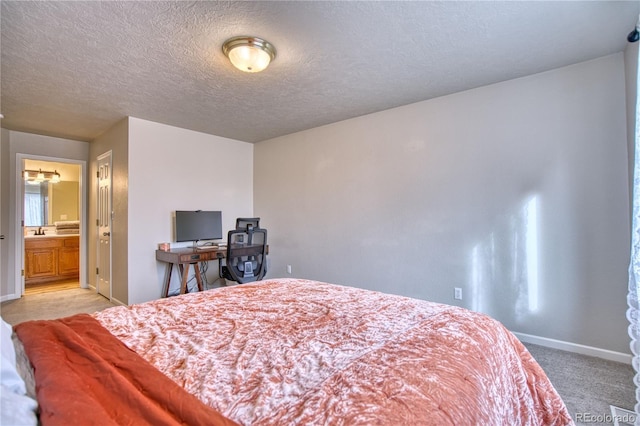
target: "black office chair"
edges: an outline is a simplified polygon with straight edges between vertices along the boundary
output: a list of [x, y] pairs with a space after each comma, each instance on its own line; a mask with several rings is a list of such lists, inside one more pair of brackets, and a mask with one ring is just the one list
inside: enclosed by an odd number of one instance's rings
[[244, 283], [260, 280], [266, 275], [267, 230], [254, 226], [252, 222], [245, 225], [244, 229], [236, 229], [228, 232], [227, 247], [225, 265], [220, 265], [219, 276], [228, 280]]

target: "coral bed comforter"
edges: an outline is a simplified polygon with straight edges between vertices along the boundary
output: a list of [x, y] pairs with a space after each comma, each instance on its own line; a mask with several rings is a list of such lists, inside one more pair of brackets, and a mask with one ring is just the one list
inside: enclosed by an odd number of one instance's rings
[[116, 307], [95, 314], [95, 318], [110, 332], [171, 379], [206, 404], [238, 423], [248, 425], [534, 425], [561, 425], [573, 423], [566, 408], [543, 371], [520, 342], [498, 322], [486, 316], [456, 307], [360, 289], [304, 280], [270, 280], [154, 301], [129, 307]]

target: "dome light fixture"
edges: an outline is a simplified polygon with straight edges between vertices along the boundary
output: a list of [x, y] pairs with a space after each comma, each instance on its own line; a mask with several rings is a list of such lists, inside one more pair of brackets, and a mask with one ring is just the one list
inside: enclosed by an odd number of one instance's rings
[[222, 48], [223, 53], [227, 56], [232, 64], [241, 71], [252, 73], [263, 71], [276, 56], [276, 51], [274, 46], [266, 40], [260, 38], [248, 36], [239, 36], [228, 39], [223, 45]]

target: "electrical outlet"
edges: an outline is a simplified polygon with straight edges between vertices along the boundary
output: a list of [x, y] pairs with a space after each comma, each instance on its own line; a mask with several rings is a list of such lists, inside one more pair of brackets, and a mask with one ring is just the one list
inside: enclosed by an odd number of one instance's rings
[[454, 288], [454, 299], [457, 300], [462, 300], [462, 289], [460, 288]]
[[292, 269], [291, 265], [287, 265], [286, 269], [288, 274], [292, 274]]

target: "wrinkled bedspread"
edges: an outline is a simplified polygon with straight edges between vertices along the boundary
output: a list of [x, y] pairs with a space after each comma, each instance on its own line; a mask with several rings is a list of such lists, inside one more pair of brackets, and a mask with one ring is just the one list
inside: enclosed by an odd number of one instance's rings
[[128, 307], [117, 307], [93, 314], [101, 324], [132, 349], [193, 395], [231, 419], [246, 425], [377, 425], [561, 425], [573, 423], [566, 408], [543, 371], [520, 342], [498, 322], [487, 316], [456, 307], [360, 289], [304, 280], [271, 280], [174, 297]]
[[178, 426], [183, 425], [232, 426], [234, 423], [181, 388], [127, 347], [87, 314], [80, 314], [61, 319], [30, 321], [17, 324], [15, 330], [34, 369], [39, 410], [39, 422], [44, 426], [95, 425]]

